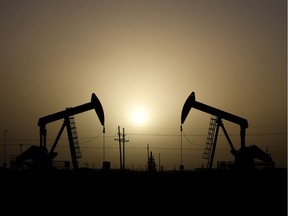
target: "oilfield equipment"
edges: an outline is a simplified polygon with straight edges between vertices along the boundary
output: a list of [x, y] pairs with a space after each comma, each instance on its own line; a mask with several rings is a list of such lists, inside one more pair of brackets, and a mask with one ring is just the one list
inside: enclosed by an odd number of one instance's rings
[[[215, 151], [220, 126], [221, 127], [228, 142], [231, 148], [230, 153], [235, 157], [234, 164], [230, 166], [233, 168], [248, 169], [254, 168], [256, 164], [255, 159], [259, 160], [263, 163], [257, 163], [270, 167], [274, 167], [275, 163], [269, 154], [265, 152], [255, 145], [247, 146], [245, 142], [246, 130], [248, 127], [248, 121], [243, 118], [221, 110], [196, 101], [195, 94], [193, 91], [186, 100], [183, 106], [181, 116], [181, 125], [180, 129], [182, 133], [182, 126], [186, 119], [192, 107], [193, 108], [205, 112], [211, 115], [206, 144], [203, 155], [203, 159], [207, 159], [207, 168], [211, 169], [212, 168]], [[223, 119], [239, 125], [240, 127], [240, 135], [241, 145], [238, 151], [235, 149], [229, 136], [223, 124]]]
[[[38, 123], [39, 128], [40, 126], [40, 146], [33, 145], [17, 157], [13, 163], [13, 166], [18, 167], [24, 166], [28, 164], [34, 169], [42, 169], [51, 168], [53, 165], [53, 159], [57, 156], [57, 152], [54, 152], [55, 149], [63, 131], [66, 127], [69, 143], [72, 164], [74, 169], [78, 169], [78, 159], [82, 157], [79, 144], [74, 116], [74, 115], [78, 114], [94, 109], [103, 128], [103, 133], [105, 133], [104, 118], [104, 111], [100, 101], [94, 93], [92, 93], [91, 102], [80, 105], [75, 107], [67, 108], [65, 110], [49, 115], [39, 118]], [[63, 123], [53, 144], [49, 152], [46, 145], [46, 139], [47, 133], [46, 124], [57, 121], [63, 119]]]
[[[227, 165], [232, 168], [250, 169], [258, 165], [269, 167], [275, 167], [275, 163], [269, 153], [265, 152], [255, 145], [246, 146], [245, 139], [248, 122], [246, 119], [224, 111], [196, 101], [194, 92], [192, 92], [186, 100], [183, 106], [181, 114], [181, 124], [180, 128], [181, 132], [181, 161], [180, 170], [184, 169], [182, 162], [182, 127], [192, 107], [193, 108], [211, 115], [206, 143], [203, 155], [203, 159], [207, 159], [207, 168], [212, 169], [214, 157], [217, 141], [220, 127], [222, 129], [231, 149], [230, 151], [234, 158], [233, 164], [232, 162], [218, 161], [217, 165], [224, 167]], [[104, 118], [104, 111], [100, 101], [94, 93], [92, 93], [91, 100], [90, 102], [74, 107], [66, 108], [65, 110], [39, 118], [38, 123], [40, 135], [40, 146], [33, 145], [23, 152], [12, 161], [11, 162], [11, 168], [24, 169], [23, 167], [27, 167], [34, 169], [43, 169], [52, 168], [58, 153], [54, 151], [65, 128], [67, 132], [71, 158], [73, 169], [79, 169], [78, 159], [82, 157], [80, 149], [74, 116], [81, 113], [94, 109], [103, 128], [103, 133], [105, 133]], [[46, 125], [62, 119], [63, 123], [49, 152], [46, 143], [47, 132]], [[239, 125], [240, 129], [240, 148], [236, 149], [232, 143], [227, 131], [224, 126], [223, 120]], [[120, 161], [120, 169], [125, 171], [125, 142], [130, 141], [125, 139], [125, 133], [123, 127], [123, 134], [120, 133], [120, 128], [118, 125], [118, 139], [114, 139], [119, 141]], [[156, 164], [152, 152], [149, 152], [149, 144], [148, 147], [148, 158], [147, 162], [148, 170], [156, 171]], [[110, 169], [110, 162], [105, 160], [105, 148], [103, 143], [103, 169], [106, 170]], [[70, 167], [70, 161], [65, 161], [65, 167]]]

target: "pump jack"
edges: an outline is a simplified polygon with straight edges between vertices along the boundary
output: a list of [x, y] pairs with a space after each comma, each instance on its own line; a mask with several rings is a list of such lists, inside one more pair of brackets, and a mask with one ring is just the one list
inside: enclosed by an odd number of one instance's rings
[[[181, 118], [181, 128], [187, 117], [192, 107], [201, 111], [211, 114], [214, 118], [212, 116], [210, 124], [214, 126], [209, 129], [206, 146], [205, 150], [208, 155], [208, 168], [212, 169], [213, 160], [215, 152], [217, 140], [219, 129], [221, 127], [230, 146], [232, 155], [235, 157], [235, 168], [247, 169], [248, 168], [254, 168], [254, 159], [258, 159], [274, 167], [275, 164], [272, 159], [270, 155], [263, 151], [255, 145], [249, 146], [250, 147], [245, 146], [245, 140], [246, 130], [248, 127], [248, 121], [245, 119], [240, 117], [204, 104], [196, 101], [194, 92], [192, 92], [186, 100], [182, 109]], [[240, 126], [240, 132], [241, 146], [239, 150], [235, 149], [222, 121], [224, 119]], [[216, 131], [214, 134], [215, 124], [216, 126]]]
[[[91, 102], [77, 106], [78, 107], [66, 108], [65, 110], [49, 115], [39, 118], [38, 123], [39, 128], [40, 126], [40, 146], [33, 145], [17, 157], [14, 164], [19, 164], [23, 163], [27, 160], [33, 160], [33, 168], [41, 169], [48, 168], [52, 166], [52, 160], [58, 155], [54, 151], [64, 129], [66, 126], [69, 142], [69, 144], [73, 169], [78, 169], [78, 163], [77, 159], [81, 157], [79, 145], [77, 137], [76, 126], [74, 120], [74, 115], [94, 109], [103, 127], [103, 133], [105, 132], [104, 121], [104, 113], [103, 108], [99, 100], [96, 95], [92, 92]], [[52, 147], [48, 153], [46, 145], [46, 137], [47, 133], [46, 124], [56, 121], [61, 119], [64, 119], [62, 126], [56, 138]]]

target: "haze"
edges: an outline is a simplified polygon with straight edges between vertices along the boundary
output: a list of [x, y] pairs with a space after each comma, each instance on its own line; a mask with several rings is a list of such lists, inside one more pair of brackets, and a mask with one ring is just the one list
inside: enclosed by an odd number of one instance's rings
[[[119, 148], [117, 138], [118, 127], [125, 128], [126, 138], [130, 140], [126, 145], [126, 167], [133, 169], [145, 169], [147, 158], [147, 144], [154, 155], [157, 163], [161, 162], [164, 169], [178, 169], [180, 162], [180, 121], [181, 111], [185, 101], [193, 90], [196, 95], [196, 100], [209, 105], [247, 119], [249, 124], [246, 137], [247, 145], [255, 144], [262, 149], [269, 152], [275, 161], [277, 167], [286, 167], [287, 149], [287, 2], [283, 0], [273, 1], [266, 0], [234, 1], [225, 0], [217, 1], [210, 0], [204, 1], [112, 1], [27, 1], [0, 1], [0, 44], [1, 98], [0, 129], [2, 133], [0, 140], [0, 163], [8, 162], [13, 155], [17, 155], [32, 145], [39, 145], [39, 129], [37, 122], [40, 117], [89, 102], [93, 92], [101, 102], [105, 115], [105, 143], [103, 139], [102, 127], [94, 111], [78, 114], [75, 118], [82, 156], [80, 166], [100, 168], [104, 158], [111, 162], [111, 168], [119, 168]], [[186, 169], [193, 169], [207, 164], [202, 158], [208, 130], [210, 115], [200, 111], [192, 109], [183, 127], [183, 163]], [[221, 131], [214, 160], [219, 161], [234, 160], [227, 141]], [[227, 121], [223, 122], [236, 148], [240, 147], [239, 126]], [[66, 133], [57, 147], [58, 160], [69, 160], [70, 157]], [[61, 126], [62, 120], [47, 125], [48, 147], [52, 145]]]

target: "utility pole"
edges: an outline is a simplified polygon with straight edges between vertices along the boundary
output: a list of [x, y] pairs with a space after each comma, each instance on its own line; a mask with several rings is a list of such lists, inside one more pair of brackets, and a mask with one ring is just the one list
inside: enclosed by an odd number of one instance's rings
[[181, 136], [181, 155], [180, 162], [181, 160], [180, 164], [181, 163], [180, 165], [184, 164], [182, 162], [182, 134], [183, 128], [182, 130], [182, 125], [180, 126]]
[[122, 150], [121, 146], [121, 142], [122, 140], [121, 139], [120, 126], [118, 126], [118, 139], [114, 139], [115, 141], [119, 141], [119, 145], [120, 159], [120, 170], [124, 169], [123, 168], [122, 163], [122, 155], [121, 150], [122, 152], [121, 148]]
[[105, 128], [103, 125], [103, 162], [105, 162]]
[[158, 161], [159, 167], [159, 172], [161, 172], [160, 157], [160, 152], [159, 154], [159, 163]]
[[179, 168], [182, 172], [184, 168], [184, 166], [182, 162], [182, 133], [183, 129], [181, 124], [180, 128], [181, 134], [181, 145], [180, 149], [181, 147], [180, 152], [181, 150], [180, 155], [180, 164]]
[[122, 138], [123, 144], [123, 170], [125, 170], [125, 143], [130, 141], [128, 140], [126, 140], [125, 137], [126, 135], [124, 131], [124, 127], [123, 130], [123, 140]]
[[6, 136], [8, 131], [6, 128], [4, 131], [4, 161], [3, 166], [5, 169], [7, 164], [6, 161]]
[[147, 144], [147, 171], [149, 171], [149, 144]]
[[[126, 136], [124, 128], [123, 129], [123, 134], [120, 133], [120, 126], [118, 126], [118, 139], [114, 139], [114, 140], [119, 141], [119, 145], [120, 159], [120, 168], [121, 172], [123, 170], [125, 170], [125, 143], [130, 141], [128, 140], [126, 140], [125, 137]], [[122, 149], [121, 147], [121, 143], [123, 144]], [[123, 159], [122, 156], [122, 150], [123, 152]], [[122, 134], [122, 139], [121, 137]]]

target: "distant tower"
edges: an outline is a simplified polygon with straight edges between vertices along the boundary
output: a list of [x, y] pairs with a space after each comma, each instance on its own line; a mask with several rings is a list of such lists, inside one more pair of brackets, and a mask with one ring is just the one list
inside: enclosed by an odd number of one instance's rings
[[156, 165], [154, 157], [152, 153], [152, 151], [150, 151], [150, 155], [148, 161], [148, 172], [154, 172], [158, 169], [156, 169]]

